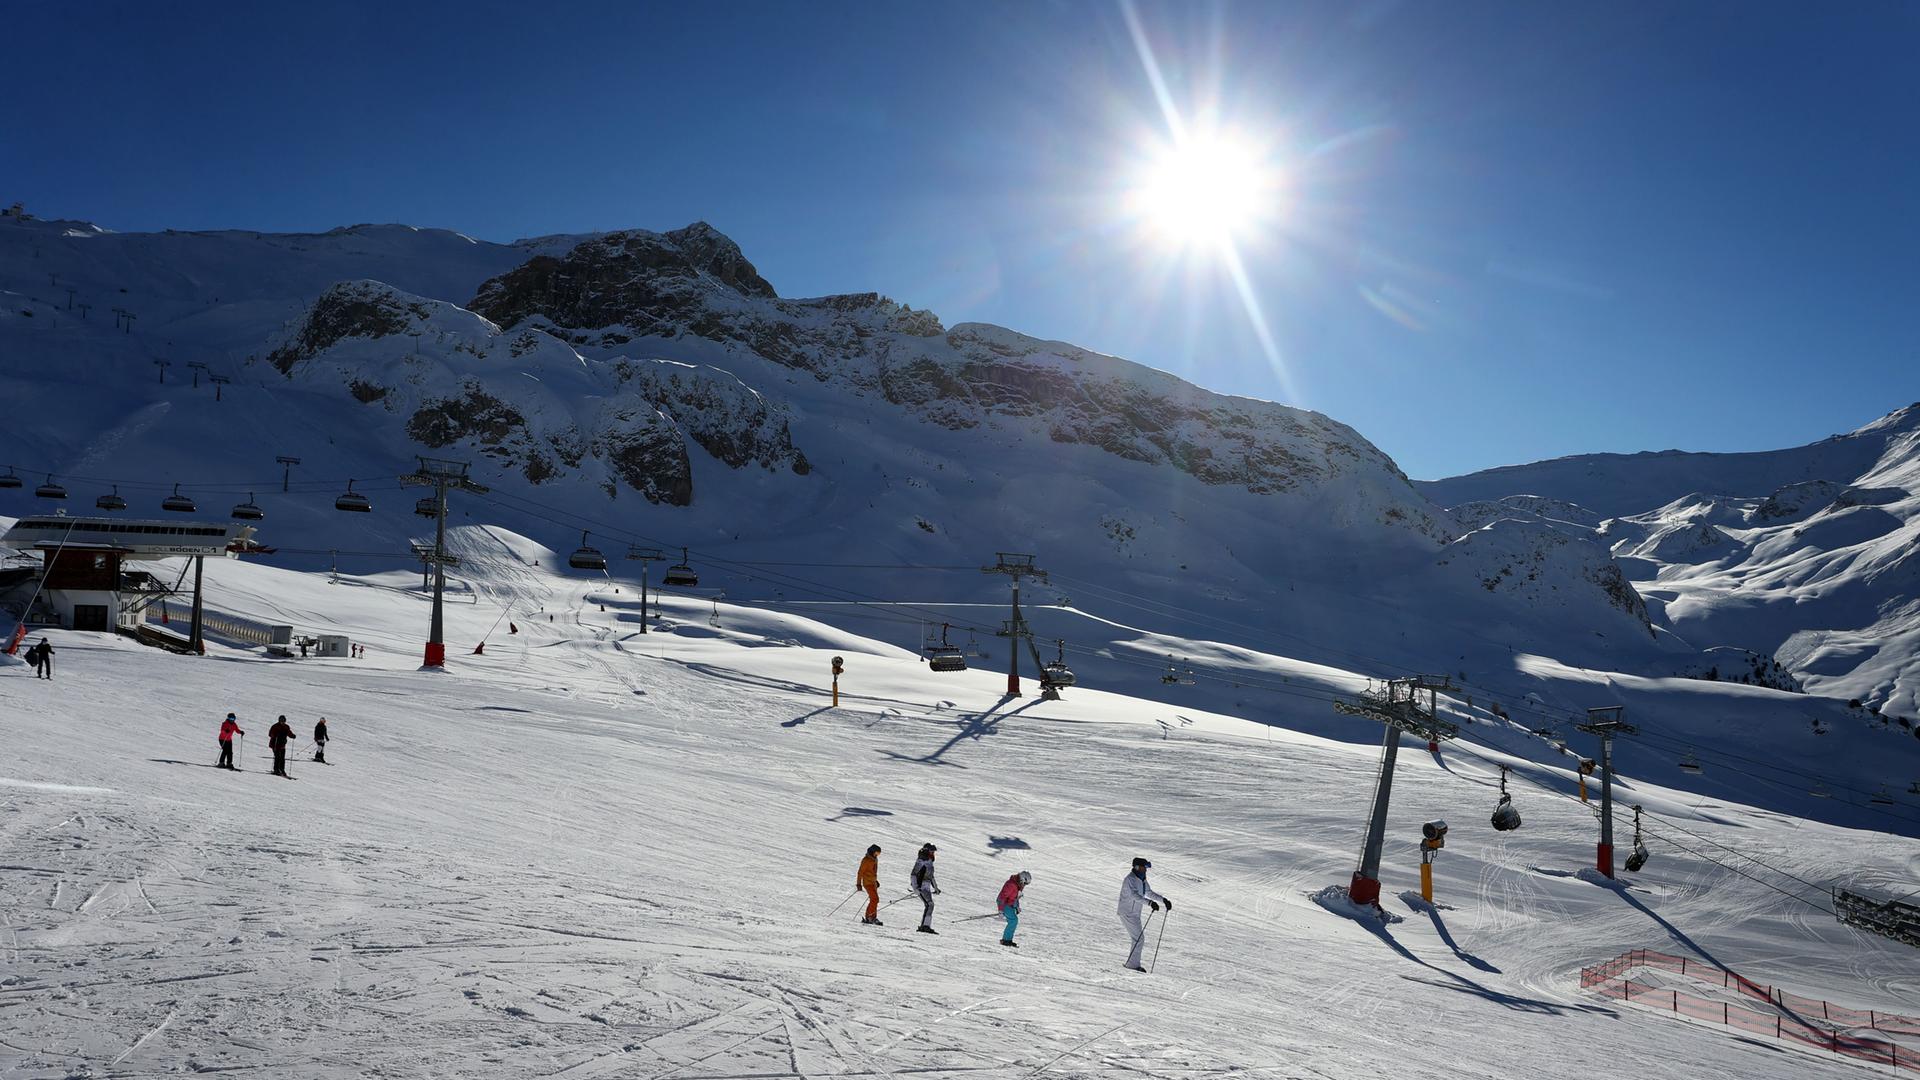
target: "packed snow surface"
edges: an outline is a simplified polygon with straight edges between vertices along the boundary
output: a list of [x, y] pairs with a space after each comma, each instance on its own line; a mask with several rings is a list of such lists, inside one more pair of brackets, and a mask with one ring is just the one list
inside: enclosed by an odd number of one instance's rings
[[[12, 664], [0, 676], [0, 1076], [28, 1078], [250, 1070], [295, 1077], [1197, 1077], [1540, 1077], [1590, 1053], [1622, 1077], [1848, 1076], [1859, 1067], [1606, 1002], [1577, 989], [1577, 969], [1640, 946], [1687, 953], [1801, 994], [1864, 1008], [1915, 1012], [1920, 953], [1852, 931], [1773, 886], [1818, 902], [1821, 894], [1743, 863], [1753, 881], [1673, 846], [1668, 837], [1733, 863], [1720, 844], [1807, 879], [1903, 890], [1920, 866], [1912, 839], [1807, 821], [1626, 776], [1617, 793], [1663, 821], [1645, 872], [1596, 884], [1593, 815], [1571, 796], [1570, 770], [1463, 741], [1432, 755], [1410, 742], [1401, 754], [1383, 876], [1389, 922], [1348, 918], [1315, 898], [1351, 875], [1378, 750], [1291, 729], [1312, 705], [1277, 698], [1242, 717], [1076, 688], [1058, 702], [1006, 697], [1000, 672], [932, 675], [913, 653], [784, 611], [675, 593], [644, 635], [633, 581], [556, 575], [550, 551], [503, 534], [491, 559], [473, 542], [464, 572], [473, 602], [448, 605], [449, 670], [416, 667], [427, 611], [415, 577], [310, 574], [222, 561], [208, 576], [220, 609], [315, 631], [345, 626], [370, 648], [365, 660], [280, 660], [220, 643], [191, 659], [103, 636], [48, 632], [58, 651], [52, 682]], [[851, 889], [860, 852], [881, 843], [882, 900], [901, 898], [915, 847], [939, 844], [938, 936], [916, 934], [917, 900], [886, 907], [883, 927], [860, 926]], [[1151, 922], [1153, 974], [1127, 972], [1115, 898], [1133, 856], [1152, 858], [1151, 884], [1176, 904]], [[1441, 816], [1455, 827], [1435, 867], [1436, 905], [1416, 901], [1418, 823]], [[992, 897], [1019, 870], [1031, 871], [1016, 949], [1000, 948]], [[1516, 764], [1520, 832], [1489, 830], [1500, 761]], [[298, 732], [289, 781], [268, 775], [266, 729], [283, 712]], [[216, 727], [230, 709], [245, 726], [240, 774], [214, 770]], [[332, 728], [327, 765], [312, 763], [309, 733], [321, 714]], [[1680, 689], [1649, 679], [1621, 690], [1647, 701]], [[838, 709], [827, 699], [833, 655], [847, 660]]]

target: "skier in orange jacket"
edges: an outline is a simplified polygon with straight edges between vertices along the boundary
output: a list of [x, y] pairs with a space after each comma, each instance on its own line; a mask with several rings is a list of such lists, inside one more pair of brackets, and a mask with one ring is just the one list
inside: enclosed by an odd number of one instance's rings
[[879, 878], [878, 871], [878, 858], [881, 853], [881, 847], [876, 844], [870, 846], [859, 865], [856, 882], [856, 890], [864, 889], [868, 896], [868, 902], [862, 923], [874, 925], [883, 925], [878, 917], [879, 898], [878, 891]]

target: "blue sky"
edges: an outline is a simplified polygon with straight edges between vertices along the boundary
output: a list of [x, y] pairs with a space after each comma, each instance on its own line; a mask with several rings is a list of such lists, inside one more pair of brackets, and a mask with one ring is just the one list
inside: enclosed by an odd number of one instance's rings
[[1272, 332], [1266, 348], [1217, 249], [1178, 252], [1148, 240], [1124, 210], [1142, 148], [1167, 132], [1123, 9], [1110, 3], [559, 5], [262, 4], [41, 4], [11, 7], [1, 83], [0, 199], [125, 230], [233, 227], [299, 230], [370, 221], [444, 226], [486, 238], [709, 221], [734, 237], [784, 296], [878, 290], [953, 321], [989, 321], [1137, 359], [1222, 391], [1290, 401], [1353, 424], [1419, 478], [1587, 450], [1761, 449], [1824, 438], [1920, 397], [1920, 5], [1436, 3], [1140, 3], [1137, 21], [1182, 117], [1211, 117], [1256, 140], [1283, 181], [1273, 219], [1234, 237], [1249, 292]]

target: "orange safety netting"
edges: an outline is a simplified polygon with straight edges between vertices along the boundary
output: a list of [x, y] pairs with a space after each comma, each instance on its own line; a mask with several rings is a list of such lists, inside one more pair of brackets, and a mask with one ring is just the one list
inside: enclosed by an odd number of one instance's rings
[[[1920, 1072], [1920, 1050], [1895, 1043], [1892, 1039], [1862, 1033], [1861, 1029], [1892, 1036], [1920, 1036], [1920, 1018], [1871, 1010], [1857, 1010], [1787, 993], [1769, 985], [1758, 984], [1726, 969], [1704, 961], [1647, 950], [1635, 950], [1581, 971], [1581, 986], [1603, 996], [1668, 1011], [1695, 1020], [1720, 1024], [1751, 1034], [1769, 1036], [1853, 1058]], [[1635, 981], [1626, 973], [1641, 969], [1668, 972], [1734, 993], [1755, 1003], [1755, 1008], [1724, 999], [1714, 1000], [1664, 985]]]

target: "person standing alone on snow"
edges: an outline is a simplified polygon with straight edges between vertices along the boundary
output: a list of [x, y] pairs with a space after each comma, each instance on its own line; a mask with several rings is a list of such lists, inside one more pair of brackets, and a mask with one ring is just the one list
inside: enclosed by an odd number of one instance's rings
[[858, 867], [856, 882], [856, 891], [865, 890], [868, 896], [868, 901], [862, 923], [872, 925], [883, 925], [878, 917], [879, 898], [878, 893], [878, 858], [882, 850], [880, 846], [876, 844], [870, 846]]
[[288, 743], [295, 737], [285, 715], [281, 715], [269, 731], [269, 744], [272, 749], [274, 757], [273, 775], [286, 777], [285, 760]]
[[1004, 946], [1018, 947], [1013, 938], [1018, 925], [1019, 905], [1025, 886], [1031, 882], [1031, 875], [1027, 872], [1023, 871], [1011, 876], [1003, 886], [997, 897], [997, 908], [1007, 923], [1000, 943]]
[[36, 646], [29, 650], [28, 660], [35, 666], [36, 677], [51, 680], [52, 660], [54, 650], [47, 639], [43, 637]]
[[1118, 906], [1119, 917], [1131, 936], [1131, 945], [1126, 967], [1138, 971], [1145, 971], [1140, 956], [1146, 939], [1141, 919], [1141, 909], [1143, 905], [1158, 913], [1162, 905], [1172, 911], [1172, 902], [1148, 886], [1146, 874], [1152, 863], [1143, 858], [1134, 858], [1131, 871], [1123, 880]]
[[934, 906], [933, 896], [941, 892], [935, 880], [935, 860], [936, 846], [930, 843], [923, 846], [911, 872], [910, 879], [912, 886], [922, 900], [924, 906], [922, 922], [917, 932], [937, 934], [932, 925]]
[[318, 763], [326, 763], [324, 758], [325, 746], [328, 740], [327, 722], [325, 717], [320, 717], [313, 732], [313, 739], [316, 748], [312, 760]]
[[222, 723], [219, 732], [220, 757], [217, 767], [238, 771], [233, 762], [233, 739], [236, 735], [244, 736], [244, 732], [240, 727], [234, 713], [230, 712]]

